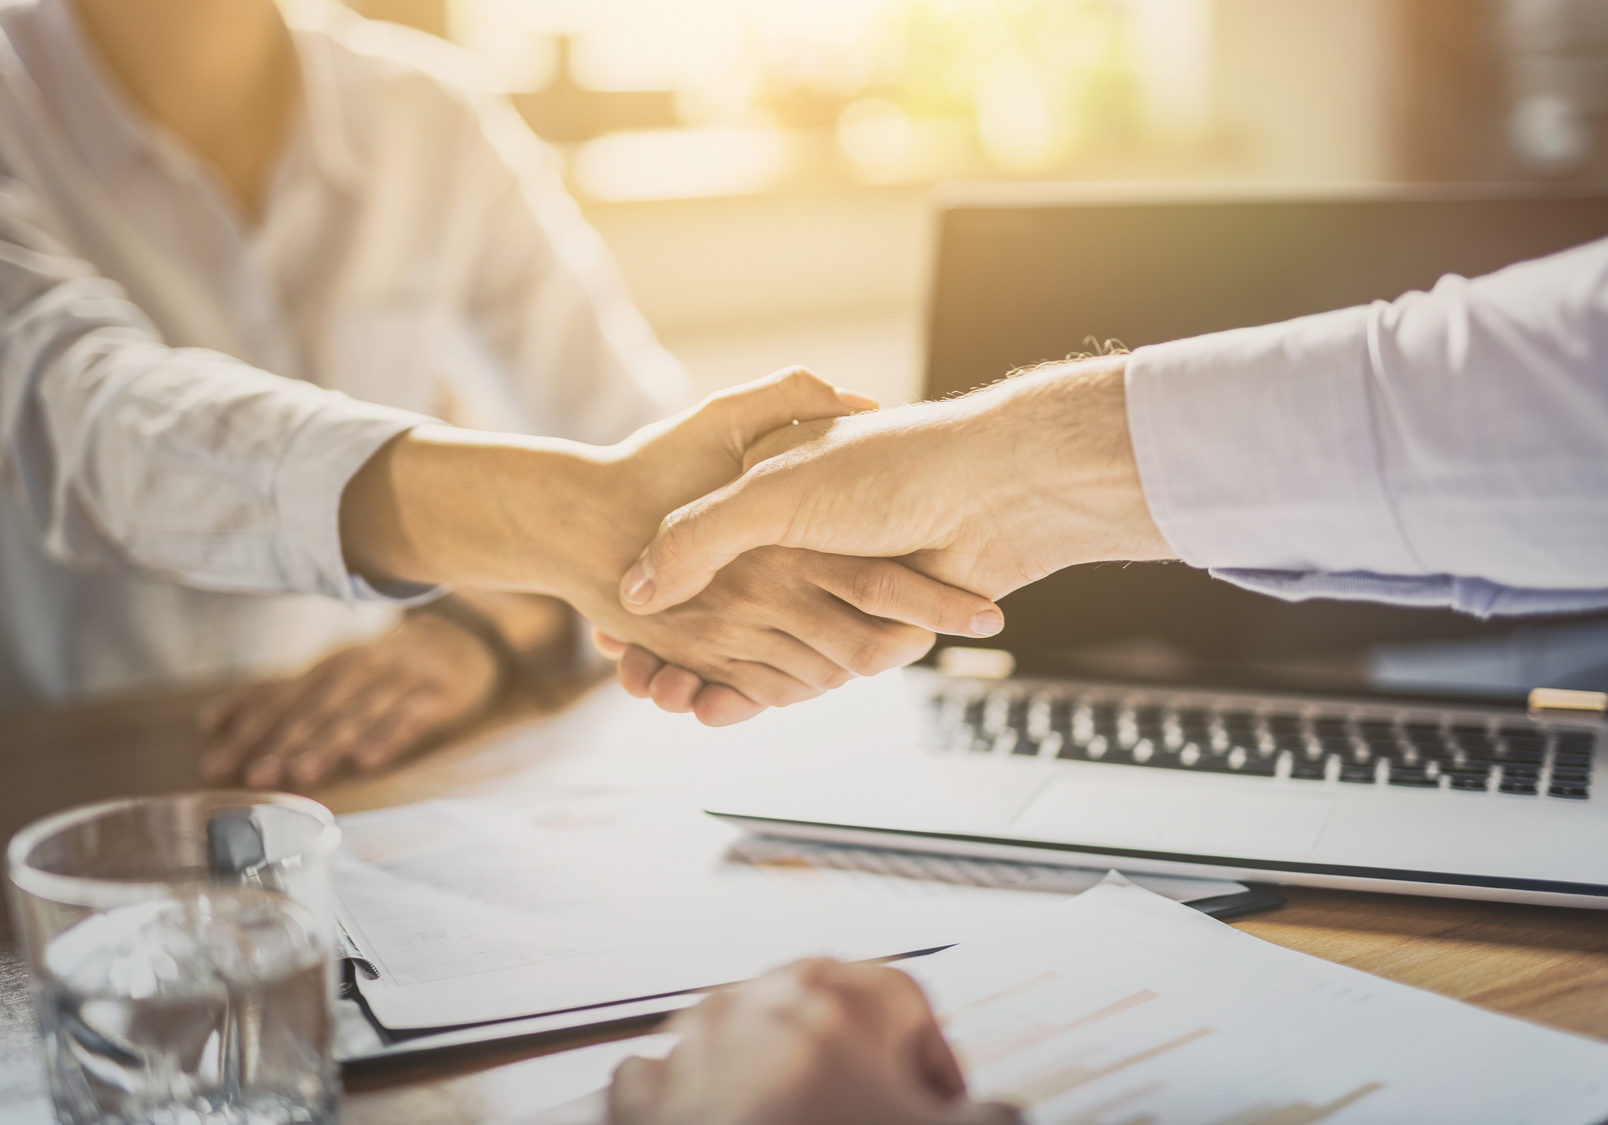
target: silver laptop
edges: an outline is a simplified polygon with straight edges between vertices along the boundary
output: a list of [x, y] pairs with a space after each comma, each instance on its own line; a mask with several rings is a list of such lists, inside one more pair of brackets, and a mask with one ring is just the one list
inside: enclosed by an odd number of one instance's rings
[[[881, 733], [851, 770], [782, 766], [721, 796], [709, 811], [770, 835], [1171, 873], [1476, 898], [1608, 908], [1608, 734], [1602, 708], [1608, 684], [1608, 615], [1481, 621], [1447, 612], [1328, 601], [1292, 605], [1246, 592], [1176, 564], [1074, 567], [1006, 599], [1007, 628], [991, 649], [945, 649], [935, 667], [906, 674], [917, 702], [892, 747]], [[1087, 350], [1086, 340], [1143, 344], [1351, 305], [1430, 285], [1445, 272], [1476, 274], [1608, 235], [1608, 195], [1564, 190], [1380, 191], [1291, 198], [1146, 196], [1117, 198], [1029, 188], [957, 195], [941, 209], [925, 391], [933, 398], [990, 381], [1012, 368]]]

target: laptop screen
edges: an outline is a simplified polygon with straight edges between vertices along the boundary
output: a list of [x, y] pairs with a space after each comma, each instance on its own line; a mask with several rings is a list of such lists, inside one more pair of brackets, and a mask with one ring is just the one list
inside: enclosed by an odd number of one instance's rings
[[[1608, 193], [1512, 191], [1408, 191], [1286, 198], [1149, 196], [1096, 198], [1072, 189], [1025, 187], [961, 192], [942, 208], [928, 335], [926, 397], [946, 396], [989, 382], [1018, 367], [1094, 350], [1109, 340], [1130, 347], [1354, 305], [1430, 286], [1444, 273], [1476, 275], [1608, 235]], [[1608, 687], [1608, 614], [1483, 621], [1447, 611], [1397, 608], [1338, 601], [1291, 603], [1244, 591], [1179, 563], [1073, 567], [1006, 598], [1007, 631], [987, 644], [1012, 651], [1021, 670], [1111, 678], [1324, 691], [1517, 697], [1535, 686]]]

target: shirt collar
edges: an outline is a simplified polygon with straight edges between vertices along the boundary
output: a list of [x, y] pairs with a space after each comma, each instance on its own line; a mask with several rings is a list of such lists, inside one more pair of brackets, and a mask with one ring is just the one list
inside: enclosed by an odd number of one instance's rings
[[362, 148], [353, 114], [353, 102], [343, 99], [335, 43], [342, 22], [360, 20], [355, 14], [333, 5], [321, 2], [294, 6], [288, 14], [302, 79], [303, 95], [297, 130], [301, 132], [324, 179], [348, 191], [355, 191], [363, 175]]
[[[67, 0], [38, 0], [41, 46], [50, 74], [51, 101], [85, 160], [101, 176], [113, 176], [140, 154], [160, 156], [169, 139], [121, 92], [94, 52]], [[302, 83], [302, 102], [286, 144], [286, 153], [304, 142], [322, 177], [346, 190], [356, 187], [362, 167], [351, 121], [341, 102], [331, 43], [316, 27], [336, 17], [316, 5], [291, 27]]]

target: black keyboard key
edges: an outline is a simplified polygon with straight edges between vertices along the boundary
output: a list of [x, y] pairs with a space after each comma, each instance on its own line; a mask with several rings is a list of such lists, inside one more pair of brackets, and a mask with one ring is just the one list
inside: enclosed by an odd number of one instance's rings
[[1012, 755], [1027, 756], [1037, 756], [1041, 749], [1041, 744], [1038, 740], [1028, 737], [1022, 737], [1016, 740], [1015, 744], [1011, 749]]
[[1500, 792], [1517, 795], [1537, 795], [1537, 784], [1532, 780], [1514, 779], [1512, 780], [1505, 780], [1499, 785]]
[[1545, 751], [1537, 750], [1518, 749], [1509, 747], [1501, 751], [1500, 760], [1504, 762], [1524, 765], [1539, 766], [1545, 759]]
[[1454, 790], [1471, 791], [1486, 791], [1488, 787], [1488, 781], [1485, 775], [1474, 776], [1468, 775], [1452, 775], [1449, 780], [1449, 787]]
[[1323, 780], [1326, 776], [1326, 762], [1322, 759], [1315, 761], [1298, 758], [1292, 761], [1289, 776], [1294, 779], [1315, 780]]
[[1484, 724], [1462, 723], [1452, 725], [1450, 729], [1454, 736], [1462, 737], [1469, 736], [1490, 737], [1490, 728]]
[[1548, 795], [1552, 797], [1572, 799], [1586, 799], [1590, 796], [1588, 787], [1581, 785], [1562, 785], [1555, 783], [1548, 788]]
[[1276, 770], [1276, 760], [1256, 757], [1247, 759], [1235, 772], [1248, 776], [1267, 777], [1274, 777]]
[[1552, 779], [1555, 783], [1586, 784], [1590, 779], [1590, 771], [1585, 769], [1554, 766], [1552, 773]]
[[1534, 781], [1539, 778], [1540, 771], [1539, 766], [1508, 764], [1503, 767], [1503, 779], [1525, 779]]
[[1425, 787], [1434, 787], [1438, 785], [1437, 779], [1430, 777], [1426, 770], [1420, 767], [1405, 766], [1396, 764], [1389, 769], [1389, 783], [1393, 785]]
[[1373, 765], [1342, 764], [1339, 773], [1339, 781], [1353, 783], [1374, 783], [1376, 779], [1376, 773]]
[[1581, 731], [1558, 731], [1556, 741], [1559, 749], [1582, 750], [1589, 751], [1594, 745], [1596, 736], [1593, 732]]

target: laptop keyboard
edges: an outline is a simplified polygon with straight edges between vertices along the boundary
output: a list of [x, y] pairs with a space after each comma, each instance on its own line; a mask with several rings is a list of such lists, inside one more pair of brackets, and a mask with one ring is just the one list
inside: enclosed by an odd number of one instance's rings
[[1071, 760], [1309, 782], [1390, 786], [1582, 800], [1589, 797], [1596, 731], [1520, 718], [1493, 721], [1427, 711], [1393, 714], [1350, 708], [1181, 705], [1166, 700], [1064, 688], [1025, 692], [1018, 686], [979, 687], [959, 683], [942, 688], [930, 699], [939, 747], [959, 752]]

